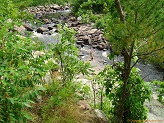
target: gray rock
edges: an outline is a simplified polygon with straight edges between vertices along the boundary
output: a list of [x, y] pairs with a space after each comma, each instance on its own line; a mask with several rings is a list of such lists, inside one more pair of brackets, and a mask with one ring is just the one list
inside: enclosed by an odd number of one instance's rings
[[51, 22], [51, 20], [45, 18], [41, 20], [46, 24], [50, 24]]
[[41, 27], [36, 30], [38, 31], [36, 32], [41, 33], [49, 31], [49, 29], [42, 27]]
[[24, 34], [24, 33], [26, 30], [24, 26], [19, 26], [21, 27], [15, 26], [14, 27], [14, 31], [18, 32], [19, 33]]
[[92, 118], [95, 118], [98, 123], [108, 123], [108, 119], [106, 115], [103, 111], [98, 109], [95, 109], [91, 111], [91, 115], [92, 113], [94, 117]]
[[78, 41], [80, 40], [76, 41], [76, 43], [80, 45], [84, 43], [84, 41]]
[[80, 16], [76, 19], [79, 21], [83, 20], [82, 19], [82, 17]]
[[80, 36], [79, 39], [84, 41], [88, 41], [90, 37], [86, 35], [84, 36]]
[[91, 108], [87, 101], [85, 100], [80, 100], [78, 103], [80, 109], [83, 110], [91, 110]]
[[78, 25], [80, 23], [77, 21], [73, 22], [72, 21], [71, 26], [73, 26], [74, 27]]

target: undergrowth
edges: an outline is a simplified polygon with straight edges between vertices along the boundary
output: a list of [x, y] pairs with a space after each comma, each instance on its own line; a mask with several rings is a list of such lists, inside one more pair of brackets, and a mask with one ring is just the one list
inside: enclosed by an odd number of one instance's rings
[[51, 84], [43, 86], [47, 89], [42, 94], [41, 93], [42, 97], [39, 102], [37, 99], [37, 103], [33, 105], [33, 108], [28, 111], [32, 112], [30, 113], [32, 116], [32, 121], [28, 122], [31, 123], [36, 123], [34, 122], [43, 123], [65, 123], [63, 122], [70, 123], [77, 123], [81, 121], [79, 120], [83, 120], [79, 117], [78, 110], [77, 102], [78, 98], [76, 95], [75, 90], [77, 88], [79, 88], [72, 82], [67, 83], [64, 87], [59, 81], [56, 81]]

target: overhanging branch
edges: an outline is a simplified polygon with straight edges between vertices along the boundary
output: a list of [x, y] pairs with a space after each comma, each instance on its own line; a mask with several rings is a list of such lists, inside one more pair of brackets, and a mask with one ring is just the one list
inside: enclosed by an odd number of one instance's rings
[[143, 18], [141, 19], [139, 23], [141, 23], [146, 17], [147, 16], [148, 16], [153, 9], [157, 4], [157, 3], [161, 1], [159, 0], [157, 0], [154, 5], [150, 8]]
[[132, 57], [138, 56], [136, 57], [143, 56], [149, 55], [153, 53], [164, 49], [164, 47], [162, 47], [157, 49], [156, 49], [146, 53], [135, 55]]

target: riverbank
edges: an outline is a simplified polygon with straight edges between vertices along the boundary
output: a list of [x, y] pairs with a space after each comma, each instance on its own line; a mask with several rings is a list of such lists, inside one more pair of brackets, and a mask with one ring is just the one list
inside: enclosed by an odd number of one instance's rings
[[[92, 26], [87, 24], [83, 24], [80, 22], [81, 18], [76, 18], [69, 14], [65, 16], [61, 13], [62, 14], [57, 17], [59, 18], [49, 18], [39, 17], [44, 24], [40, 27], [35, 30], [34, 31], [41, 40], [46, 43], [52, 43], [51, 41], [54, 41], [53, 33], [54, 34], [58, 32], [56, 26], [56, 24], [61, 23], [59, 22], [65, 23], [70, 27], [71, 27], [77, 31], [79, 33], [76, 35], [77, 41], [77, 46], [79, 47], [81, 59], [85, 61], [89, 61], [93, 67], [96, 73], [100, 72], [104, 68], [106, 64], [111, 64], [114, 62], [107, 58], [108, 53], [110, 53], [108, 45], [108, 43], [103, 36], [103, 31], [92, 27]], [[163, 76], [163, 72], [159, 71], [153, 66], [149, 64], [146, 64], [140, 63], [136, 66], [141, 70], [142, 79], [143, 77], [145, 81], [151, 82], [153, 80], [162, 80]], [[163, 106], [156, 99], [154, 95], [151, 101], [146, 103], [145, 105], [149, 108], [150, 112], [149, 113], [149, 120], [164, 120], [162, 116], [164, 111], [162, 108]], [[120, 56], [115, 58], [115, 61], [120, 62], [118, 61], [122, 61], [122, 56], [121, 58]], [[56, 13], [49, 13], [48, 15], [57, 13], [57, 11], [54, 12]], [[84, 78], [79, 78], [79, 80], [84, 80]], [[92, 57], [91, 54], [91, 50], [92, 52]], [[49, 39], [53, 39], [50, 41]], [[40, 38], [43, 37], [45, 38]], [[87, 84], [87, 79], [86, 82]]]

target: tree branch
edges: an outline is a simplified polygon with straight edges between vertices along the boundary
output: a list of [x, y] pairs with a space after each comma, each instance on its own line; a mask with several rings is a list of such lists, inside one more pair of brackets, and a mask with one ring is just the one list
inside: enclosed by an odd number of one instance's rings
[[136, 9], [138, 11], [140, 8], [141, 7], [148, 1], [146, 0]]
[[138, 13], [138, 11], [135, 11], [135, 21], [134, 19], [135, 25], [137, 23]]
[[155, 34], [164, 28], [162, 27], [150, 33], [147, 37], [148, 37]]
[[136, 59], [138, 60], [131, 66], [130, 70], [132, 70], [133, 67], [138, 63], [140, 59]]
[[118, 12], [120, 15], [120, 19], [124, 24], [125, 22], [125, 16], [123, 11], [119, 0], [115, 0], [115, 2]]
[[160, 0], [157, 0], [155, 3], [148, 11], [145, 15], [140, 21], [140, 24], [146, 17], [146, 15], [147, 17], [150, 13]]
[[144, 56], [149, 55], [157, 51], [163, 50], [164, 48], [164, 47], [160, 47], [162, 48], [159, 48], [155, 50], [149, 51], [151, 52], [140, 54], [132, 56], [134, 57], [135, 56], [139, 57], [140, 56]]

